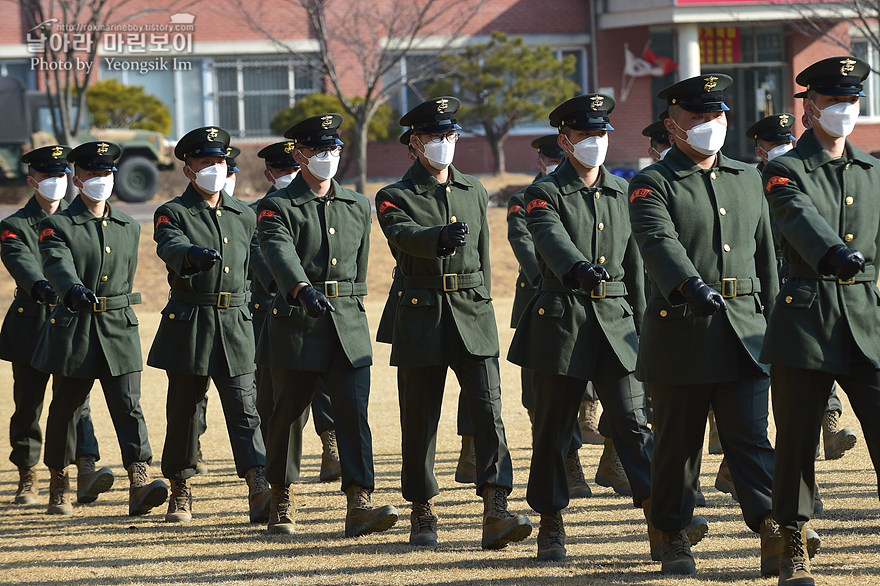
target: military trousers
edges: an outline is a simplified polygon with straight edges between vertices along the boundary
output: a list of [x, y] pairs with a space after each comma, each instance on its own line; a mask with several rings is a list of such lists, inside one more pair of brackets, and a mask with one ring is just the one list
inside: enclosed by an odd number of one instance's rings
[[338, 341], [328, 371], [319, 372], [272, 369], [272, 377], [275, 400], [275, 408], [269, 423], [269, 441], [267, 445], [267, 480], [274, 485], [287, 485], [297, 481], [300, 476], [302, 455], [302, 433], [315, 394], [322, 385], [328, 391], [336, 424], [336, 435], [342, 476], [341, 487], [343, 491], [352, 486], [358, 486], [371, 490], [375, 487], [371, 433], [368, 421], [368, 406], [370, 390], [370, 366], [352, 367]]
[[398, 384], [402, 434], [402, 489], [404, 498], [411, 502], [426, 502], [440, 493], [434, 474], [436, 439], [447, 372], [450, 367], [455, 373], [471, 416], [476, 456], [477, 478], [477, 495], [487, 486], [493, 485], [512, 490], [512, 465], [501, 415], [501, 393], [498, 361], [497, 357], [478, 357], [461, 352], [450, 365], [439, 365], [424, 367], [398, 367]]
[[[569, 490], [564, 461], [570, 450], [571, 435], [562, 431], [577, 426], [578, 410], [588, 381], [554, 373], [535, 372], [534, 379], [535, 401], [535, 416], [533, 445], [527, 494], [527, 500], [532, 509], [540, 513], [551, 514], [566, 508], [569, 503]], [[601, 366], [592, 382], [603, 406], [603, 426], [605, 433], [609, 431], [632, 488], [634, 504], [638, 506], [651, 495], [650, 475], [653, 446], [653, 436], [647, 425], [644, 387], [617, 360], [608, 342], [602, 345], [598, 362]]]
[[[653, 400], [655, 446], [651, 472], [651, 520], [658, 529], [669, 532], [678, 531], [691, 524], [699, 475], [708, 409], [712, 406], [724, 453], [733, 478], [744, 520], [751, 530], [758, 532], [763, 519], [770, 514], [774, 451], [767, 437], [770, 380], [767, 376], [743, 375], [739, 380], [713, 384], [673, 385], [647, 384]], [[809, 447], [812, 455], [815, 449], [815, 440]]]
[[[115, 429], [124, 467], [128, 468], [133, 462], [152, 462], [152, 453], [148, 438], [147, 428], [140, 405], [141, 389], [141, 371], [115, 376], [109, 375], [109, 369], [105, 362], [102, 374], [99, 378], [107, 406]], [[95, 379], [85, 379], [54, 375], [53, 380], [53, 393], [47, 420], [44, 462], [48, 468], [61, 470], [75, 461], [77, 440], [77, 424], [87, 403]]]
[[[45, 393], [50, 375], [42, 372], [25, 363], [12, 363], [14, 412], [10, 420], [10, 441], [12, 449], [9, 460], [18, 467], [33, 467], [38, 463], [43, 441], [43, 435], [39, 423], [43, 408]], [[100, 459], [99, 449], [90, 414], [88, 398], [82, 409], [80, 418], [76, 425], [76, 437], [75, 458], [88, 455], [94, 456], [96, 460]]]
[[[527, 384], [529, 388], [529, 406], [526, 406], [525, 393], [523, 391], [523, 404], [526, 408], [532, 423], [532, 439], [534, 439], [534, 422], [535, 404], [533, 387], [536, 371], [525, 368], [521, 368], [521, 378], [524, 388]], [[583, 445], [583, 441], [580, 424], [576, 416], [573, 426], [571, 440], [567, 453], [570, 455], [576, 454]], [[588, 383], [587, 390], [584, 394], [583, 400], [599, 400], [596, 398], [587, 398], [595, 395], [595, 390], [592, 384]], [[599, 430], [603, 435], [606, 433], [611, 434], [605, 423], [605, 418], [604, 414], [600, 417]]]
[[162, 474], [169, 479], [186, 479], [195, 475], [198, 459], [200, 422], [204, 411], [200, 408], [212, 379], [218, 391], [238, 477], [243, 477], [250, 468], [265, 465], [265, 446], [259, 430], [260, 419], [256, 406], [255, 378], [253, 373], [235, 376], [221, 375], [198, 375], [167, 372], [168, 388], [166, 400], [166, 434], [162, 458]]
[[[876, 474], [880, 467], [880, 371], [863, 359], [850, 364], [850, 374], [844, 375], [779, 365], [771, 365], [772, 396], [774, 416], [777, 428], [775, 469], [773, 479], [773, 516], [781, 526], [797, 531], [812, 517], [815, 485], [815, 446], [819, 440], [822, 421], [832, 384], [835, 379], [849, 399], [851, 406], [861, 425]], [[878, 493], [880, 493], [880, 477], [878, 477]]]

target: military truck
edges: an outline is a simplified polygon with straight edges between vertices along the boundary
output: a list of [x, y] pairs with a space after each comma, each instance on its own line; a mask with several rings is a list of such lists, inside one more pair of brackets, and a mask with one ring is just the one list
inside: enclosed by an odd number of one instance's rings
[[[0, 185], [22, 183], [28, 169], [19, 162], [20, 157], [29, 150], [58, 142], [53, 135], [52, 113], [48, 95], [42, 92], [27, 91], [22, 81], [12, 77], [0, 77], [0, 110], [3, 114], [4, 122], [0, 127]], [[151, 131], [131, 129], [109, 129], [89, 128], [89, 116], [83, 116], [83, 124], [77, 133], [77, 143], [99, 140], [117, 143], [122, 150], [114, 185], [114, 194], [123, 201], [132, 202], [146, 201], [153, 197], [159, 186], [159, 171], [172, 169], [174, 165], [170, 146], [161, 133]]]

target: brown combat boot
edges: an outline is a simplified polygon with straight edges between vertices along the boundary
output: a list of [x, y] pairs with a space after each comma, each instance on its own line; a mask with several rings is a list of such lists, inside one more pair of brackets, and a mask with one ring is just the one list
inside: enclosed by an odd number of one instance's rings
[[473, 436], [461, 435], [461, 449], [455, 473], [455, 482], [465, 484], [476, 484], [477, 480], [475, 445]]
[[565, 466], [569, 495], [570, 498], [588, 498], [592, 496], [592, 492], [585, 478], [581, 463], [579, 457], [578, 451], [575, 451], [567, 456], [565, 460]]
[[[649, 498], [642, 501], [642, 506], [647, 525], [649, 539], [651, 560], [656, 561], [662, 561], [663, 536], [664, 532], [656, 528], [653, 524], [650, 517], [650, 507], [651, 499]], [[708, 523], [705, 517], [699, 516], [693, 516], [690, 524], [683, 530], [690, 546], [697, 545], [708, 532]]]
[[263, 523], [269, 520], [269, 514], [271, 495], [270, 487], [265, 477], [265, 470], [264, 466], [255, 466], [245, 472], [245, 477], [249, 490], [248, 498], [250, 523]]
[[47, 514], [73, 515], [73, 509], [69, 497], [70, 488], [69, 483], [69, 477], [66, 471], [54, 469], [50, 468], [49, 502], [47, 510]]
[[157, 479], [150, 482], [149, 473], [149, 465], [145, 462], [133, 462], [127, 469], [130, 481], [129, 498], [129, 516], [135, 516], [144, 515], [165, 502], [168, 496], [168, 486], [164, 481]]
[[730, 494], [734, 501], [738, 501], [738, 497], [735, 486], [729, 466], [725, 457], [722, 461], [718, 470], [715, 482], [715, 488], [721, 492]]
[[438, 518], [434, 511], [433, 504], [431, 501], [421, 503], [417, 502], [412, 502], [411, 523], [411, 531], [409, 539], [410, 545], [419, 546], [432, 546], [437, 545], [438, 540], [437, 527]]
[[524, 515], [516, 515], [508, 511], [507, 500], [509, 489], [491, 485], [485, 488], [482, 494], [484, 505], [482, 540], [482, 549], [501, 549], [509, 543], [522, 541], [531, 534], [532, 528], [530, 520]]
[[542, 513], [540, 517], [540, 524], [537, 536], [537, 559], [543, 561], [563, 561], [566, 557], [565, 539], [566, 537], [564, 528], [563, 517], [561, 511], [556, 511], [558, 512], [547, 514]]
[[765, 577], [778, 575], [781, 557], [784, 549], [784, 544], [778, 524], [778, 523], [769, 516], [762, 521], [760, 526], [761, 568], [761, 575]]
[[112, 486], [114, 482], [114, 476], [110, 468], [104, 467], [97, 470], [95, 466], [96, 458], [92, 455], [86, 455], [76, 459], [77, 475], [77, 502], [84, 504], [94, 502], [100, 494], [109, 490]]
[[627, 496], [631, 497], [633, 494], [629, 481], [615, 448], [611, 438], [605, 438], [603, 452], [601, 456], [595, 477], [595, 482], [600, 486], [613, 488], [614, 492], [622, 496]]
[[805, 528], [798, 531], [792, 531], [784, 527], [779, 527], [784, 544], [780, 560], [778, 586], [814, 586], [815, 582], [811, 574], [809, 560], [805, 550]]
[[371, 503], [371, 491], [359, 486], [351, 486], [345, 492], [347, 499], [347, 512], [345, 520], [345, 537], [356, 537], [373, 533], [382, 532], [392, 527], [398, 521], [398, 513], [395, 507], [388, 505], [374, 507]]
[[824, 452], [825, 460], [832, 460], [841, 458], [845, 453], [856, 445], [857, 441], [857, 436], [851, 429], [840, 428], [839, 423], [839, 413], [833, 410], [825, 411], [822, 425]]
[[293, 517], [295, 509], [295, 505], [290, 495], [289, 485], [272, 485], [267, 530], [270, 534], [295, 534], [295, 524]]
[[709, 438], [708, 447], [709, 454], [723, 454], [723, 450], [715, 419], [713, 410], [710, 409], [708, 413]]
[[338, 452], [336, 434], [334, 429], [324, 431], [319, 435], [322, 443], [322, 456], [320, 473], [319, 478], [321, 482], [329, 482], [341, 478], [341, 465]]
[[599, 414], [599, 400], [593, 401], [587, 400], [581, 402], [579, 414], [579, 421], [583, 443], [594, 445], [602, 445], [604, 442], [604, 437], [598, 432]]
[[168, 502], [168, 509], [165, 516], [165, 521], [170, 522], [190, 522], [192, 519], [192, 491], [187, 479], [174, 479], [170, 479], [171, 485], [171, 493]]
[[19, 477], [19, 481], [14, 500], [15, 504], [29, 505], [37, 503], [38, 489], [36, 471], [36, 467], [18, 467]]
[[662, 532], [661, 545], [661, 572], [665, 575], [691, 575], [696, 574], [696, 570], [695, 561], [691, 551], [691, 545], [687, 535], [684, 530], [676, 532]]

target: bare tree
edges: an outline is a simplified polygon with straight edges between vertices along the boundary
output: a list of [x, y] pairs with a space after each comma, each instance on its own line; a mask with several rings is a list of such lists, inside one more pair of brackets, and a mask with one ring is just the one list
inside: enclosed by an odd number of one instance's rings
[[[404, 61], [407, 56], [424, 47], [423, 42], [429, 38], [433, 41], [428, 50], [435, 55], [447, 52], [480, 8], [480, 3], [473, 0], [386, 0], [371, 2], [340, 0], [280, 0], [270, 5], [271, 17], [263, 14], [262, 3], [246, 6], [241, 2], [241, 9], [250, 27], [285, 51], [303, 57], [325, 77], [329, 92], [337, 97], [355, 124], [356, 142], [353, 146], [357, 172], [356, 184], [359, 191], [364, 191], [367, 177], [367, 150], [369, 123], [379, 107], [405, 87], [438, 75], [436, 62], [414, 68]], [[306, 18], [319, 48], [318, 55], [303, 56], [282, 39], [283, 27], [277, 25], [283, 18], [280, 8], [285, 5], [290, 18]], [[352, 78], [345, 66], [356, 69], [359, 88], [352, 90]], [[357, 96], [363, 100], [354, 100], [353, 92], [361, 92]]]
[[[800, 17], [790, 22], [794, 30], [807, 37], [823, 37], [836, 44], [849, 54], [854, 52], [852, 40], [864, 40], [874, 47], [875, 51], [880, 51], [880, 1], [849, 0], [845, 1], [808, 1], [786, 0], [785, 4]], [[855, 29], [855, 35], [848, 31], [842, 36], [834, 31], [835, 25], [842, 21], [847, 22]], [[875, 64], [869, 63], [877, 74]]]

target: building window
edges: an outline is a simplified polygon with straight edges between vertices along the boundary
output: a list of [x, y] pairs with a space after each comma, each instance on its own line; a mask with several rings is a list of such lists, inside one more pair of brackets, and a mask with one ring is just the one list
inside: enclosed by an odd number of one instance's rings
[[20, 78], [24, 83], [26, 88], [31, 89], [35, 89], [36, 83], [34, 72], [27, 61], [10, 60], [8, 61], [0, 61], [0, 76], [6, 76]]
[[[880, 95], [877, 94], [880, 89], [880, 80], [877, 75], [872, 74], [863, 82], [864, 90], [868, 97], [860, 99], [860, 114], [863, 116], [874, 117], [880, 117]], [[880, 54], [877, 47], [866, 39], [854, 39], [852, 43], [853, 51], [855, 56], [867, 62], [873, 71], [877, 71], [880, 64]]]
[[214, 60], [213, 65], [215, 76], [215, 102], [218, 124], [235, 137], [266, 137], [274, 134], [270, 128], [271, 121], [277, 112], [294, 104], [299, 99], [307, 95], [321, 90], [320, 75], [301, 58], [289, 56], [251, 58], [221, 57]]

